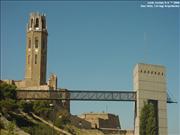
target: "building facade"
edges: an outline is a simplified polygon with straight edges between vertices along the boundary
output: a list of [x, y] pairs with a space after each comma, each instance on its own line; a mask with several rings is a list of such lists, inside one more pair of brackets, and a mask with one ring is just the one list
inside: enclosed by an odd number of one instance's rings
[[91, 123], [91, 128], [96, 128], [100, 129], [105, 128], [120, 129], [121, 128], [118, 115], [116, 115], [108, 113], [85, 113], [79, 116], [82, 119], [87, 121]]

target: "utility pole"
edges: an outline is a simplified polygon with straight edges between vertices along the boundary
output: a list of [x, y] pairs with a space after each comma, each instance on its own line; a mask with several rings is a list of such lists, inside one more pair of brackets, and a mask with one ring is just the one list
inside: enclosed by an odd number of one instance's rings
[[147, 34], [148, 33], [144, 32], [144, 48], [143, 46], [144, 52], [144, 58], [143, 59], [144, 63], [146, 63], [148, 54], [148, 49], [147, 38]]

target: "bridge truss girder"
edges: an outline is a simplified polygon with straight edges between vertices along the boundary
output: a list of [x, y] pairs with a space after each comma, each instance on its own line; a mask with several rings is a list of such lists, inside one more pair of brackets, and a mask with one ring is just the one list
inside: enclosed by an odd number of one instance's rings
[[135, 101], [136, 99], [136, 92], [126, 91], [88, 91], [70, 90], [66, 91], [56, 90], [17, 90], [17, 98], [23, 100], [23, 99], [26, 100], [78, 100], [95, 101]]
[[[134, 101], [132, 102], [136, 101], [136, 92], [134, 91], [102, 91], [78, 90], [66, 90], [62, 89], [64, 90], [17, 90], [17, 99], [22, 100], [72, 100], [76, 101], [80, 100], [87, 101]], [[174, 103], [171, 99], [167, 93], [167, 103]]]

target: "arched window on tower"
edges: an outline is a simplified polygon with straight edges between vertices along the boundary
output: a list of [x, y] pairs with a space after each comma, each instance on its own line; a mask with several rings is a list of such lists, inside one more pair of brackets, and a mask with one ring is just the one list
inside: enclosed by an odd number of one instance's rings
[[43, 71], [41, 71], [41, 79], [43, 79]]
[[31, 48], [31, 39], [29, 39], [28, 44], [28, 48]]
[[38, 38], [36, 36], [35, 41], [35, 48], [38, 48]]
[[36, 18], [36, 23], [35, 27], [39, 27], [39, 20], [40, 19]]
[[30, 55], [28, 55], [28, 64], [30, 64]]
[[42, 28], [45, 28], [45, 22], [43, 18], [42, 21]]
[[44, 51], [45, 47], [45, 39], [43, 41], [42, 48]]
[[33, 23], [33, 19], [31, 19], [31, 25], [30, 25], [32, 29]]
[[37, 64], [37, 54], [35, 54], [35, 64]]

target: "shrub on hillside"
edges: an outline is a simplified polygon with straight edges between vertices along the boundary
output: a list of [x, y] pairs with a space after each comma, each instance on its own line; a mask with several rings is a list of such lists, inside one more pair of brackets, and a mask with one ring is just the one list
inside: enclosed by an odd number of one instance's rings
[[8, 113], [9, 111], [13, 111], [17, 110], [18, 106], [15, 100], [11, 99], [7, 99], [5, 100], [1, 100], [0, 103], [0, 111], [4, 114]]
[[62, 111], [59, 111], [56, 115], [55, 125], [61, 128], [64, 128], [64, 126], [70, 123], [70, 116], [69, 112], [65, 110], [60, 110]]
[[77, 135], [78, 134], [74, 126], [68, 124], [68, 125], [65, 126], [64, 129], [73, 135]]
[[20, 101], [18, 104], [19, 104], [20, 109], [23, 109], [21, 110], [27, 113], [29, 113], [33, 111], [33, 103], [31, 102]]
[[4, 83], [0, 83], [0, 99], [1, 97], [0, 104], [0, 111], [4, 114], [8, 113], [7, 112], [16, 110], [18, 107], [15, 100], [16, 98], [16, 86], [14, 85], [10, 85], [6, 83], [2, 82]]
[[1, 118], [0, 121], [0, 130], [3, 129], [4, 129], [4, 124]]
[[16, 87], [15, 85], [10, 85], [6, 83], [2, 82], [4, 83], [0, 83], [0, 98], [1, 100], [8, 99], [16, 99], [16, 89], [15, 91]]
[[36, 112], [36, 114], [45, 118], [48, 118], [50, 113], [52, 110], [49, 105], [51, 103], [48, 101], [34, 101], [33, 104], [33, 110], [35, 114]]
[[8, 135], [17, 135], [15, 132], [15, 122], [9, 122], [8, 127], [7, 125]]

